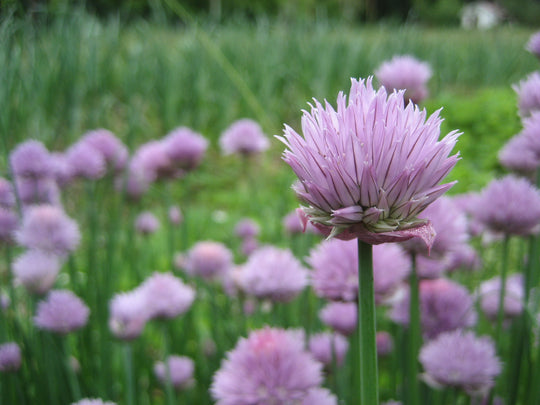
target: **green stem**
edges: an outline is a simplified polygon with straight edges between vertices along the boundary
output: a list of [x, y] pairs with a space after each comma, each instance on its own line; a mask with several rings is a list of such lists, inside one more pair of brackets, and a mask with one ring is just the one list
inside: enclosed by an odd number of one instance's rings
[[378, 396], [378, 375], [376, 341], [376, 328], [373, 271], [372, 246], [363, 242], [358, 239], [358, 269], [359, 283], [358, 306], [358, 324], [360, 340], [360, 355], [358, 360], [360, 361], [360, 403], [363, 405], [378, 405], [379, 401]]
[[124, 363], [126, 382], [126, 405], [135, 405], [135, 389], [133, 371], [133, 363], [132, 348], [131, 343], [125, 342], [123, 347], [124, 351]]
[[496, 327], [496, 332], [495, 336], [498, 346], [500, 346], [500, 337], [504, 315], [504, 302], [506, 290], [507, 271], [508, 263], [508, 258], [509, 236], [505, 235], [503, 242], [502, 253], [501, 269], [500, 286], [498, 306], [497, 322]]
[[166, 388], [166, 401], [167, 405], [173, 405], [176, 403], [175, 396], [170, 373], [169, 359], [170, 353], [169, 328], [165, 321], [163, 321], [162, 330], [163, 338], [163, 342], [164, 362], [166, 374], [166, 380], [165, 384]]
[[81, 393], [79, 383], [76, 375], [70, 360], [70, 356], [69, 343], [66, 336], [61, 337], [63, 348], [64, 354], [63, 352], [68, 381], [69, 385], [74, 401], [78, 401], [81, 397]]
[[421, 343], [420, 301], [419, 294], [419, 283], [416, 268], [416, 254], [412, 252], [411, 259], [411, 272], [409, 278], [410, 293], [409, 312], [408, 344], [407, 357], [407, 391], [410, 405], [420, 405], [420, 392], [417, 377], [419, 373], [418, 360], [418, 354], [420, 349]]

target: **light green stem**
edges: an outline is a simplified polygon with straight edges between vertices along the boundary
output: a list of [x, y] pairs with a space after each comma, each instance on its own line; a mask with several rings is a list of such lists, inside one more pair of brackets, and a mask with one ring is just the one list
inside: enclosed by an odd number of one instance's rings
[[407, 381], [408, 379], [407, 388], [408, 396], [410, 405], [420, 405], [420, 396], [419, 385], [417, 377], [419, 373], [418, 360], [418, 356], [421, 344], [420, 302], [419, 293], [419, 283], [416, 268], [416, 255], [412, 252], [411, 259], [411, 272], [409, 278], [410, 293], [409, 310], [408, 347], [407, 354], [408, 372]]
[[126, 380], [126, 405], [135, 405], [135, 389], [133, 373], [133, 368], [132, 347], [130, 343], [126, 342], [123, 347], [124, 351], [124, 364]]
[[501, 267], [500, 286], [498, 306], [497, 320], [496, 327], [496, 333], [495, 335], [498, 346], [500, 346], [500, 337], [504, 315], [504, 302], [506, 290], [506, 286], [508, 261], [509, 236], [506, 234], [503, 240], [502, 255]]

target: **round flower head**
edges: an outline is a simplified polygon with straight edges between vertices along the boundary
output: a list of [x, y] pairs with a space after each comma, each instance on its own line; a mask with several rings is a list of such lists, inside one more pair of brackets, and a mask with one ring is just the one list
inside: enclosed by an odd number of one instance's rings
[[86, 325], [90, 311], [83, 301], [69, 290], [51, 290], [45, 300], [38, 303], [36, 315], [34, 319], [35, 324], [38, 328], [47, 330], [61, 334], [66, 334], [81, 328]]
[[537, 233], [539, 229], [540, 221], [540, 193], [530, 182], [525, 179], [516, 177], [512, 175], [508, 175], [500, 179], [493, 180], [485, 187], [477, 201], [475, 212], [476, 219], [493, 232], [500, 233], [507, 235], [527, 235]]
[[243, 239], [250, 238], [254, 238], [258, 236], [260, 231], [259, 225], [253, 220], [249, 218], [242, 218], [236, 225], [234, 229], [235, 235]]
[[49, 290], [53, 285], [60, 270], [61, 262], [58, 256], [38, 250], [28, 250], [14, 260], [12, 269], [15, 279], [15, 283], [22, 285], [30, 292], [38, 294], [43, 294]]
[[0, 207], [0, 245], [2, 242], [7, 243], [11, 243], [13, 239], [14, 233], [17, 228], [18, 224], [18, 218], [15, 212], [11, 210]]
[[309, 390], [307, 396], [305, 396], [302, 402], [302, 405], [337, 405], [338, 403], [337, 398], [328, 390], [324, 388], [316, 387], [318, 388], [313, 388]]
[[405, 100], [410, 100], [414, 103], [420, 103], [428, 96], [427, 83], [432, 75], [431, 69], [428, 63], [420, 61], [409, 55], [395, 56], [390, 60], [383, 62], [379, 68], [375, 71], [375, 75], [380, 83], [389, 91], [402, 89], [405, 90]]
[[60, 205], [60, 193], [55, 179], [51, 177], [44, 178], [20, 177], [16, 177], [15, 182], [18, 196], [22, 204], [26, 206], [28, 205], [43, 204]]
[[295, 234], [302, 233], [303, 231], [303, 225], [296, 211], [296, 210], [287, 214], [283, 219], [283, 225], [285, 229], [288, 234]]
[[41, 142], [36, 140], [30, 140], [19, 144], [10, 154], [9, 160], [12, 172], [15, 177], [25, 177], [42, 178], [51, 177], [53, 174], [51, 160], [49, 152]]
[[65, 255], [75, 250], [79, 243], [80, 239], [80, 235], [77, 223], [67, 216], [61, 208], [49, 205], [37, 205], [29, 208], [24, 214], [20, 228], [16, 232], [16, 239], [19, 244], [30, 249], [38, 249], [47, 252], [59, 255]]
[[89, 398], [85, 398], [71, 404], [72, 405], [115, 405], [117, 404], [112, 402], [106, 401], [104, 401], [100, 399]]
[[269, 141], [258, 123], [250, 119], [242, 119], [235, 122], [221, 134], [219, 141], [220, 147], [225, 155], [237, 153], [243, 155], [253, 155], [265, 151], [269, 146]]
[[347, 339], [341, 335], [334, 333], [323, 332], [321, 333], [317, 333], [310, 336], [308, 346], [309, 350], [315, 359], [326, 366], [331, 366], [335, 358], [335, 360], [337, 365], [341, 365], [348, 350], [349, 345]]
[[136, 150], [129, 164], [130, 174], [135, 180], [143, 185], [149, 184], [160, 179], [177, 176], [178, 172], [173, 166], [170, 158], [167, 153], [166, 144], [162, 141], [157, 141], [153, 140], [143, 144]]
[[387, 332], [381, 331], [376, 333], [376, 342], [377, 352], [378, 356], [387, 356], [392, 352], [394, 348], [394, 344], [392, 336]]
[[374, 285], [375, 299], [377, 303], [383, 303], [387, 298], [391, 297], [398, 287], [409, 275], [411, 267], [411, 263], [409, 258], [398, 244], [381, 244], [373, 247], [373, 259]]
[[0, 372], [16, 371], [20, 368], [21, 364], [21, 352], [19, 346], [14, 342], [9, 342], [7, 343], [0, 344]]
[[[523, 278], [521, 274], [515, 274], [507, 278], [505, 285], [505, 294], [503, 304], [503, 314], [505, 318], [514, 318], [522, 313], [524, 293], [523, 288]], [[501, 282], [501, 278], [498, 276], [482, 283], [479, 288], [480, 304], [482, 310], [487, 317], [493, 321], [497, 319], [500, 296]]]
[[255, 251], [259, 248], [259, 243], [256, 238], [247, 238], [242, 241], [241, 248], [241, 252], [245, 257], [249, 256]]
[[70, 147], [65, 153], [68, 163], [71, 168], [73, 176], [83, 178], [96, 180], [102, 178], [106, 172], [106, 162], [104, 157], [101, 152], [89, 143], [80, 141]]
[[121, 293], [114, 295], [109, 304], [110, 315], [109, 318], [109, 327], [114, 336], [123, 340], [131, 340], [137, 338], [142, 332], [149, 318], [147, 299], [146, 295], [142, 289], [138, 288], [126, 293]]
[[14, 207], [16, 203], [15, 195], [12, 184], [11, 182], [4, 178], [0, 177], [0, 208], [9, 209]]
[[53, 168], [53, 176], [58, 186], [63, 187], [69, 184], [73, 180], [74, 176], [73, 168], [71, 166], [65, 153], [57, 152], [53, 152], [50, 154]]
[[308, 283], [308, 272], [294, 256], [289, 249], [282, 249], [271, 246], [266, 246], [260, 248], [251, 254], [240, 272], [240, 278], [239, 282], [244, 292], [261, 299], [269, 299], [273, 301], [288, 302], [298, 295]]
[[[424, 336], [428, 339], [432, 339], [444, 332], [473, 326], [476, 322], [476, 314], [473, 299], [465, 287], [446, 279], [440, 279], [432, 280], [422, 280], [419, 285], [420, 305], [420, 313], [422, 329]], [[408, 289], [403, 293], [402, 299], [394, 304], [390, 316], [395, 322], [406, 325], [409, 323], [409, 294]]]
[[374, 90], [369, 78], [367, 82], [353, 80], [348, 102], [344, 93], [339, 93], [336, 110], [327, 102], [324, 107], [317, 100], [309, 113], [305, 111], [302, 120], [303, 137], [286, 125], [282, 139], [288, 148], [283, 157], [301, 181], [295, 188], [296, 194], [305, 205], [303, 209], [309, 220], [325, 230], [328, 235], [346, 239], [358, 238], [365, 242], [373, 244], [405, 240], [415, 236], [423, 237], [428, 245], [433, 237], [433, 231], [425, 219], [420, 219], [416, 216], [433, 201], [449, 189], [454, 183], [438, 185], [458, 161], [457, 155], [448, 156], [457, 141], [458, 133], [452, 132], [439, 141], [441, 120], [436, 112], [426, 120], [426, 113], [411, 103], [404, 107], [402, 91], [393, 93], [388, 96], [385, 89]]
[[146, 211], [138, 215], [135, 222], [135, 229], [141, 234], [145, 235], [149, 235], [154, 233], [160, 228], [160, 223], [156, 216], [152, 212]]
[[181, 280], [170, 273], [160, 273], [156, 272], [144, 281], [140, 287], [145, 295], [148, 318], [173, 318], [186, 312], [191, 306], [195, 298], [195, 292], [191, 287], [184, 284]]
[[489, 337], [476, 337], [473, 332], [458, 331], [442, 333], [438, 338], [425, 344], [420, 351], [419, 359], [424, 369], [423, 379], [430, 385], [437, 388], [445, 387], [462, 389], [471, 394], [484, 395], [494, 384], [494, 379], [501, 371], [501, 365], [496, 355], [495, 346]]
[[[175, 389], [183, 389], [188, 388], [194, 384], [193, 376], [194, 370], [194, 362], [189, 358], [184, 356], [180, 356], [172, 355], [174, 356], [169, 356], [166, 362], [157, 362], [154, 367], [154, 373], [161, 383], [165, 385], [167, 381], [167, 376], [169, 371], [171, 383]], [[169, 370], [166, 369], [168, 365]]]
[[207, 241], [203, 241], [195, 244], [188, 252], [185, 258], [184, 267], [188, 274], [201, 277], [205, 279], [212, 279], [220, 277], [232, 267], [233, 257], [232, 252], [223, 244], [219, 242]]
[[183, 219], [183, 215], [181, 210], [180, 207], [176, 206], [170, 206], [168, 212], [168, 218], [171, 224], [176, 225], [178, 225], [182, 223]]
[[192, 170], [198, 166], [202, 160], [208, 146], [208, 140], [200, 134], [186, 127], [179, 127], [170, 132], [163, 140], [168, 158], [169, 158], [174, 166], [187, 171]]
[[511, 170], [523, 175], [533, 178], [540, 164], [540, 110], [531, 113], [529, 117], [522, 119], [523, 125], [523, 129], [520, 133], [509, 140], [499, 152], [499, 160], [501, 164]]
[[286, 404], [300, 402], [309, 394], [310, 389], [318, 387], [322, 381], [322, 365], [313, 359], [311, 355], [304, 350], [304, 337], [302, 332], [267, 327], [260, 330], [252, 331], [247, 338], [241, 338], [234, 349], [230, 351], [213, 378], [211, 393], [217, 405]]
[[530, 37], [530, 38], [527, 44], [526, 49], [538, 58], [540, 59], [540, 31], [535, 33]]
[[90, 145], [101, 153], [107, 165], [116, 171], [122, 170], [126, 165], [128, 159], [129, 153], [126, 147], [111, 131], [104, 129], [98, 129], [89, 131], [83, 135], [81, 141]]
[[512, 86], [518, 97], [518, 105], [520, 116], [524, 118], [530, 116], [532, 112], [540, 110], [540, 72], [535, 71], [517, 84]]
[[323, 323], [338, 332], [344, 335], [351, 335], [356, 330], [357, 322], [357, 304], [353, 302], [330, 302], [321, 309], [319, 313], [319, 317]]

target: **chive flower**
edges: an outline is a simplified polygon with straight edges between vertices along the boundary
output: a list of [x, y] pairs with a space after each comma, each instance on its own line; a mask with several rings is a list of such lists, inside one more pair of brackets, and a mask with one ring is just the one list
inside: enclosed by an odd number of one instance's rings
[[18, 344], [14, 342], [8, 342], [0, 344], [0, 372], [5, 372], [16, 371], [20, 368], [21, 364], [21, 352], [20, 348]]
[[170, 380], [174, 389], [181, 390], [191, 387], [195, 382], [193, 378], [194, 370], [194, 364], [193, 360], [185, 356], [170, 355], [163, 363], [162, 361], [158, 362], [154, 365], [154, 373], [158, 379], [162, 384], [166, 385], [168, 379], [167, 376], [167, 366], [169, 370]]
[[237, 154], [249, 156], [258, 154], [268, 149], [270, 143], [260, 126], [256, 121], [249, 119], [241, 119], [231, 124], [221, 135], [219, 141], [221, 149], [225, 155]]
[[540, 72], [535, 71], [519, 82], [519, 83], [512, 86], [513, 90], [517, 93], [519, 113], [522, 118], [525, 118], [529, 116], [535, 111], [540, 111]]
[[66, 334], [81, 328], [85, 326], [88, 320], [90, 310], [82, 300], [69, 290], [51, 290], [48, 294], [45, 300], [39, 302], [34, 320], [35, 325], [39, 328], [61, 334]]
[[540, 59], [540, 31], [539, 31], [537, 32], [536, 32], [532, 35], [531, 36], [526, 46], [526, 49], [538, 58]]

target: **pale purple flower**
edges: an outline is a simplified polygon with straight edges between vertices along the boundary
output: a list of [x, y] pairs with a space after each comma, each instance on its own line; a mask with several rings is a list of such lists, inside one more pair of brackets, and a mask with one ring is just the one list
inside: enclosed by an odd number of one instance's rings
[[328, 389], [317, 387], [318, 388], [313, 388], [309, 390], [307, 394], [304, 398], [301, 405], [338, 405], [337, 399]]
[[149, 184], [162, 178], [174, 177], [178, 177], [178, 170], [174, 168], [171, 160], [167, 152], [165, 142], [153, 140], [143, 144], [136, 150], [129, 164], [129, 175], [142, 184]]
[[38, 294], [43, 294], [49, 290], [55, 282], [58, 274], [62, 265], [61, 260], [58, 256], [39, 250], [29, 250], [16, 258], [13, 263], [12, 269], [16, 284], [22, 285], [30, 292]]
[[104, 157], [101, 152], [89, 143], [80, 141], [78, 141], [66, 150], [65, 155], [74, 177], [96, 180], [102, 178], [106, 172], [106, 162]]
[[205, 137], [189, 128], [185, 127], [179, 127], [170, 132], [162, 141], [165, 147], [166, 153], [174, 166], [186, 171], [192, 170], [198, 166], [201, 162], [208, 146], [208, 141]]
[[129, 154], [126, 146], [110, 131], [106, 129], [96, 129], [87, 132], [82, 136], [81, 141], [90, 145], [101, 153], [107, 165], [116, 171], [122, 170], [126, 166]]
[[174, 388], [179, 390], [188, 388], [194, 384], [193, 374], [194, 372], [194, 361], [188, 357], [184, 356], [171, 355], [166, 360], [166, 362], [157, 362], [154, 366], [154, 373], [161, 383], [165, 385], [168, 379], [167, 376], [170, 375], [170, 380]]
[[45, 204], [60, 205], [60, 194], [56, 180], [51, 177], [15, 177], [15, 184], [18, 197], [23, 205]]
[[[503, 304], [503, 315], [505, 319], [515, 318], [522, 313], [523, 307], [524, 292], [523, 285], [523, 276], [520, 274], [513, 274], [507, 278], [505, 285], [505, 294]], [[478, 293], [479, 295], [481, 308], [486, 317], [492, 320], [496, 320], [498, 316], [498, 312], [500, 299], [501, 281], [500, 275], [495, 277], [481, 283]]]
[[490, 230], [496, 233], [501, 233], [507, 235], [527, 235], [537, 233], [539, 229], [540, 221], [540, 193], [528, 180], [509, 175], [502, 178], [493, 180], [482, 190], [475, 209], [475, 218]]
[[15, 212], [11, 210], [0, 207], [0, 242], [9, 243], [13, 241], [15, 231], [18, 225], [18, 218]]
[[51, 160], [49, 152], [41, 142], [36, 140], [29, 140], [19, 144], [11, 153], [9, 157], [11, 169], [14, 177], [21, 177], [44, 178], [51, 177], [53, 173], [52, 168]]
[[21, 364], [21, 352], [20, 348], [17, 343], [13, 342], [9, 342], [0, 344], [0, 372], [7, 372], [16, 371], [20, 368]]
[[265, 246], [258, 249], [249, 256], [248, 260], [244, 265], [240, 273], [240, 278], [239, 282], [243, 291], [260, 299], [269, 299], [273, 301], [284, 302], [290, 301], [294, 298], [304, 289], [308, 282], [308, 271], [303, 266], [299, 260], [297, 260], [289, 249], [283, 249], [271, 246]]
[[160, 223], [157, 217], [151, 212], [147, 211], [141, 213], [136, 217], [135, 224], [135, 229], [141, 234], [145, 235], [149, 235], [154, 233], [160, 228]]
[[183, 219], [183, 215], [181, 210], [180, 207], [176, 206], [170, 206], [168, 212], [168, 218], [171, 224], [176, 225], [178, 225], [182, 223]]
[[475, 250], [469, 244], [458, 244], [453, 249], [443, 256], [438, 257], [434, 256], [428, 256], [420, 255], [416, 256], [417, 273], [420, 278], [439, 278], [446, 272], [451, 272], [460, 269], [472, 271], [473, 270], [477, 270], [481, 268], [481, 261]]
[[187, 273], [193, 276], [198, 276], [207, 279], [214, 279], [220, 277], [232, 267], [233, 263], [233, 257], [232, 253], [223, 243], [211, 241], [202, 241], [195, 244], [188, 252], [184, 259], [184, 267]]
[[335, 333], [322, 332], [311, 335], [309, 339], [308, 346], [310, 352], [316, 360], [327, 366], [332, 366], [334, 360], [338, 366], [342, 364], [349, 348], [349, 344], [346, 338], [339, 334]]
[[409, 275], [411, 268], [411, 261], [399, 244], [382, 244], [373, 247], [373, 271], [375, 299], [377, 303], [383, 303], [393, 295], [398, 287]]
[[461, 389], [472, 395], [484, 395], [494, 384], [494, 379], [501, 373], [501, 365], [496, 355], [495, 345], [489, 337], [476, 337], [473, 332], [467, 332], [459, 330], [442, 334], [436, 339], [425, 344], [420, 351], [419, 359], [424, 369], [423, 379], [430, 385], [437, 388], [456, 388]]
[[302, 119], [303, 137], [286, 125], [281, 139], [287, 147], [282, 158], [289, 164], [301, 182], [295, 188], [297, 196], [305, 204], [303, 208], [310, 221], [326, 231], [327, 235], [347, 239], [357, 238], [371, 244], [406, 240], [416, 236], [421, 237], [429, 244], [434, 235], [427, 221], [417, 217], [426, 207], [449, 189], [455, 183], [439, 184], [458, 161], [458, 155], [449, 156], [459, 135], [455, 130], [439, 141], [441, 119], [436, 111], [426, 120], [427, 113], [411, 103], [404, 107], [402, 90], [388, 95], [384, 87], [375, 92], [369, 78], [366, 82], [353, 79], [348, 101], [343, 93], [339, 93], [336, 110], [327, 102], [324, 107], [316, 99], [310, 113], [304, 112]]
[[115, 405], [117, 404], [109, 401], [103, 401], [102, 399], [92, 398], [85, 398], [71, 404], [72, 405]]
[[137, 288], [133, 290], [125, 293], [115, 294], [109, 304], [109, 328], [115, 337], [124, 340], [131, 340], [137, 338], [142, 332], [150, 316], [148, 309], [147, 296], [141, 288]]
[[517, 85], [513, 85], [512, 87], [517, 94], [518, 98], [518, 105], [520, 116], [523, 118], [530, 116], [532, 112], [540, 110], [540, 72], [536, 71], [528, 75], [526, 79], [520, 81]]
[[[474, 300], [465, 287], [446, 279], [443, 278], [434, 280], [422, 280], [419, 285], [420, 311], [421, 323], [423, 334], [427, 339], [432, 339], [444, 332], [473, 326], [476, 322], [477, 317], [474, 308]], [[409, 325], [409, 289], [407, 288], [403, 293], [402, 298], [393, 305], [390, 315], [391, 319], [400, 324]]]
[[195, 292], [193, 288], [183, 283], [182, 280], [176, 277], [171, 273], [160, 273], [156, 272], [145, 280], [140, 287], [145, 297], [147, 304], [146, 310], [149, 318], [163, 318], [167, 319], [176, 317], [186, 312], [191, 306], [195, 298]]
[[526, 46], [526, 49], [538, 58], [540, 59], [540, 30], [532, 35], [531, 36]]
[[540, 166], [540, 110], [531, 113], [529, 117], [522, 119], [523, 125], [523, 130], [518, 134], [510, 139], [499, 152], [499, 161], [505, 167], [522, 175], [529, 177], [533, 177]]
[[241, 252], [245, 257], [249, 256], [255, 251], [259, 248], [259, 243], [257, 239], [253, 238], [247, 238], [242, 241], [241, 248]]
[[127, 172], [125, 176], [117, 176], [115, 185], [118, 190], [124, 190], [129, 197], [133, 199], [138, 199], [145, 193], [146, 193], [155, 179], [155, 174], [147, 170], [136, 160], [131, 160]]
[[282, 222], [285, 229], [288, 234], [294, 234], [303, 233], [304, 227], [295, 209], [283, 218]]
[[82, 300], [69, 290], [51, 290], [48, 294], [45, 300], [39, 302], [37, 308], [36, 315], [34, 318], [35, 325], [39, 328], [61, 334], [66, 334], [81, 328], [85, 326], [88, 320], [90, 310]]
[[53, 168], [53, 176], [58, 186], [63, 187], [69, 184], [73, 180], [74, 176], [73, 168], [71, 166], [65, 153], [57, 152], [52, 152], [50, 155]]
[[62, 256], [74, 251], [78, 245], [80, 240], [80, 236], [79, 229], [76, 222], [67, 216], [61, 208], [49, 205], [36, 205], [28, 208], [25, 212], [22, 219], [22, 223], [15, 235], [18, 243], [23, 246], [30, 249], [37, 249]]
[[404, 98], [418, 104], [424, 100], [428, 95], [427, 83], [432, 75], [431, 67], [427, 62], [423, 62], [410, 55], [399, 55], [393, 57], [391, 60], [383, 62], [375, 72], [375, 74], [380, 84], [384, 86], [388, 92], [401, 89], [405, 90]]
[[388, 332], [384, 331], [380, 331], [376, 333], [376, 342], [377, 352], [378, 356], [387, 356], [393, 351], [394, 347], [394, 342], [392, 336]]
[[221, 149], [225, 155], [235, 154], [235, 153], [248, 156], [260, 153], [268, 149], [270, 144], [268, 139], [262, 130], [259, 124], [253, 120], [249, 119], [240, 119], [229, 126], [221, 135], [219, 141]]
[[0, 208], [9, 209], [13, 208], [16, 203], [15, 195], [12, 183], [4, 178], [0, 177]]
[[260, 330], [252, 331], [247, 338], [241, 338], [234, 349], [230, 351], [213, 378], [211, 393], [217, 405], [281, 404], [299, 402], [306, 398], [309, 394], [310, 389], [318, 387], [322, 381], [322, 365], [313, 359], [311, 355], [305, 351], [303, 333], [299, 331], [292, 331], [267, 327]]
[[319, 317], [323, 323], [338, 332], [344, 335], [352, 335], [356, 329], [357, 323], [357, 304], [354, 302], [342, 302], [336, 301], [334, 302], [330, 302], [321, 309], [319, 313]]
[[259, 236], [260, 228], [257, 222], [252, 219], [248, 218], [242, 218], [235, 226], [234, 231], [235, 235], [242, 239], [249, 238], [253, 238]]

